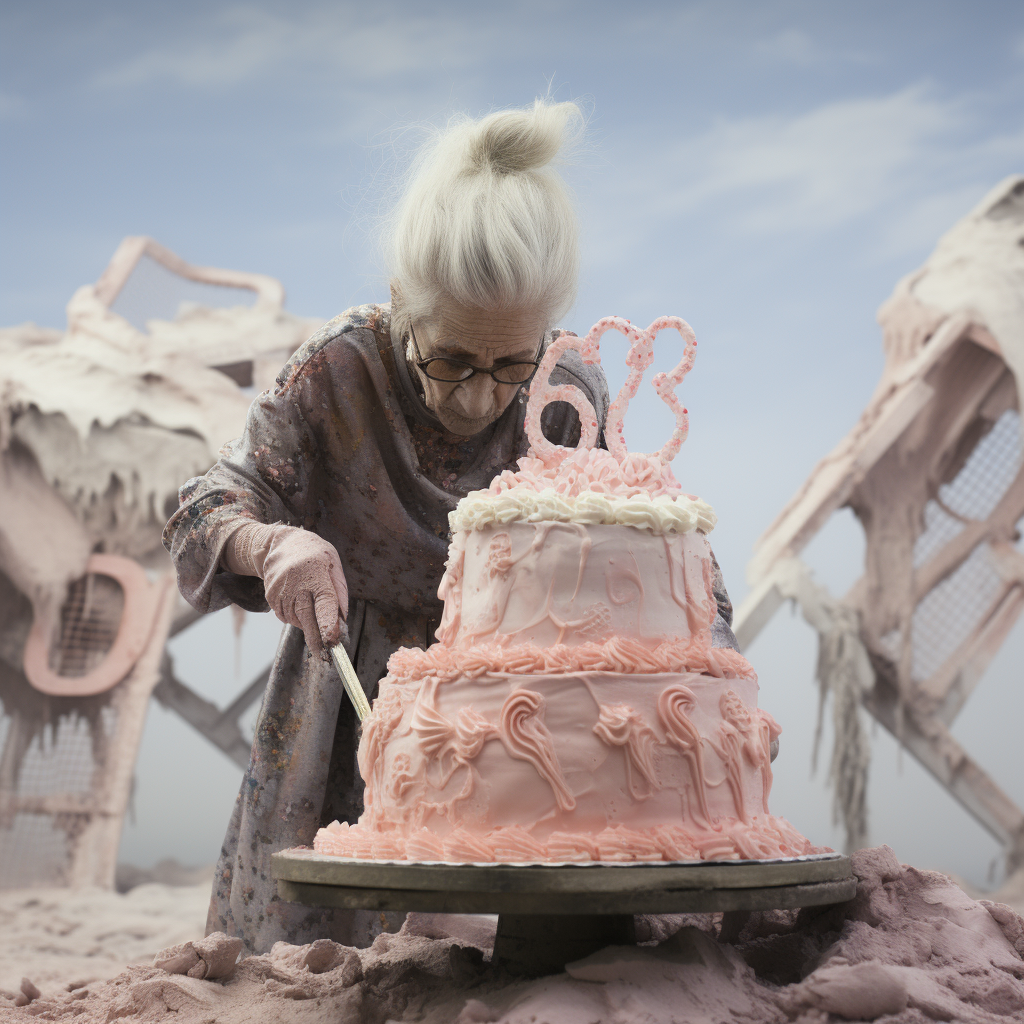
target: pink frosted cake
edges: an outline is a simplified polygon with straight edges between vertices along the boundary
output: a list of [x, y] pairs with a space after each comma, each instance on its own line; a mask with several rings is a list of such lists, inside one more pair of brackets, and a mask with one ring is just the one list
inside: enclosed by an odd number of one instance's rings
[[[570, 344], [595, 362], [600, 335], [611, 326], [632, 337], [632, 375], [606, 418], [607, 451], [591, 447], [598, 434], [593, 411], [575, 388], [534, 386], [527, 417], [532, 456], [461, 501], [450, 517], [453, 537], [439, 595], [445, 603], [436, 643], [426, 650], [401, 649], [393, 655], [361, 737], [358, 760], [365, 787], [365, 810], [356, 825], [334, 823], [319, 831], [313, 847], [319, 852], [349, 857], [424, 861], [529, 862], [725, 859], [791, 856], [814, 852], [807, 840], [769, 810], [770, 748], [780, 728], [757, 704], [757, 679], [747, 660], [733, 649], [711, 647], [711, 627], [717, 612], [708, 537], [716, 519], [708, 504], [683, 493], [668, 465], [686, 434], [686, 416], [671, 391], [693, 363], [693, 332], [675, 317], [658, 321], [644, 334], [610, 317], [596, 325], [584, 341], [564, 336], [549, 348], [537, 380], [546, 383], [557, 358]], [[677, 328], [688, 342], [685, 360], [673, 374], [655, 377], [655, 387], [677, 414], [677, 432], [661, 452], [651, 456], [627, 453], [621, 437], [622, 413], [652, 355], [653, 335], [665, 326]], [[539, 431], [540, 411], [551, 400], [572, 401], [582, 415], [583, 437], [576, 451], [550, 445]]]

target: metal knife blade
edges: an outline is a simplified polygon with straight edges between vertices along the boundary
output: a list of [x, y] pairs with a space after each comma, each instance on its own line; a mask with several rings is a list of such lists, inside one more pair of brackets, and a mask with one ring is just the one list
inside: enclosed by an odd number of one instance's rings
[[364, 721], [370, 713], [371, 708], [351, 661], [344, 647], [340, 642], [330, 647], [330, 654], [335, 667], [342, 681], [347, 694], [353, 705], [360, 723]]

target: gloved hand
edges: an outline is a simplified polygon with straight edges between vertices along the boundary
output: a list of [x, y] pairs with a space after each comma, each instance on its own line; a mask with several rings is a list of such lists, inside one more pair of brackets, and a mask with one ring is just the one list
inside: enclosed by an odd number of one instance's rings
[[309, 649], [320, 657], [326, 657], [326, 648], [338, 642], [341, 637], [348, 608], [348, 589], [338, 553], [334, 546], [315, 533], [278, 523], [270, 525], [246, 521], [233, 530], [224, 548], [222, 563], [230, 572], [258, 576], [264, 581], [266, 598], [277, 617], [286, 623], [302, 629]]

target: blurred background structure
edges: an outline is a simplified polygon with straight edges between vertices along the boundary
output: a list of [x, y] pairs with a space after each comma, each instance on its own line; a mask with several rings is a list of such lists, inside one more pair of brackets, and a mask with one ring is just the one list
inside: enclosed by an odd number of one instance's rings
[[[48, 883], [113, 887], [121, 835], [150, 695], [176, 712], [244, 770], [251, 740], [239, 730], [238, 719], [263, 693], [270, 665], [222, 711], [178, 680], [165, 643], [201, 617], [179, 595], [161, 533], [183, 480], [209, 469], [222, 445], [240, 434], [251, 395], [270, 387], [280, 366], [319, 324], [284, 312], [282, 286], [267, 276], [192, 266], [149, 238], [129, 237], [122, 242], [97, 284], [78, 289], [69, 304], [67, 332], [25, 326], [0, 330], [0, 652], [0, 888]], [[180, 301], [173, 321], [146, 316], [145, 312], [190, 281], [206, 291], [206, 303]], [[215, 306], [248, 293], [256, 298], [250, 305]]]
[[[182, 3], [164, 9], [108, 0], [89, 5], [42, 0], [0, 7], [0, 130], [3, 134], [0, 319], [40, 351], [60, 348], [68, 300], [85, 281], [97, 281], [124, 236], [146, 234], [193, 262], [268, 274], [288, 287], [290, 305], [314, 326], [357, 302], [387, 300], [387, 278], [376, 251], [375, 226], [425, 122], [530, 101], [538, 92], [582, 99], [592, 112], [588, 147], [564, 170], [578, 197], [585, 244], [580, 299], [563, 326], [579, 330], [611, 312], [644, 324], [667, 312], [691, 321], [701, 346], [685, 391], [693, 428], [674, 468], [686, 488], [710, 501], [721, 518], [712, 541], [736, 605], [753, 593], [744, 573], [756, 541], [870, 404], [887, 359], [872, 318], [897, 281], [924, 263], [939, 237], [977, 205], [997, 182], [1024, 169], [1024, 10], [1010, 2], [837, 5], [785, 0], [644, 5], [521, 3], [500, 8], [408, 2]], [[178, 711], [150, 701], [133, 774], [117, 798], [128, 806], [119, 859], [147, 867], [170, 855], [193, 865], [214, 860], [236, 792], [241, 768], [180, 715], [188, 699], [179, 688]], [[980, 884], [998, 879], [1006, 849], [885, 731], [865, 722], [858, 739], [871, 770], [851, 778], [866, 794], [868, 842], [889, 842], [903, 860], [956, 872]], [[816, 841], [842, 847], [847, 837], [825, 768], [810, 776], [817, 721], [818, 632], [800, 616], [774, 615], [747, 649], [761, 680], [761, 701], [784, 726], [772, 805]], [[208, 706], [192, 703], [194, 721], [211, 722], [257, 679], [273, 654], [280, 628], [270, 616], [249, 616], [237, 639], [230, 611], [197, 621], [164, 643], [177, 679]], [[1024, 804], [1018, 751], [1024, 714], [1024, 637], [1019, 622], [1008, 634], [970, 698], [943, 728], [1015, 806]], [[150, 399], [140, 360], [126, 364], [142, 387], [125, 408], [124, 444], [175, 443], [177, 456], [137, 457], [144, 484], [165, 499], [225, 438], [131, 420], [172, 407]], [[853, 509], [831, 497], [835, 510], [792, 551], [837, 602], [862, 577], [870, 546]], [[138, 329], [154, 319], [184, 331], [183, 300], [238, 308], [241, 293], [211, 301], [200, 282], [179, 286], [147, 256], [111, 306]], [[242, 415], [253, 389], [219, 370], [247, 357], [212, 352], [191, 362], [228, 418]], [[81, 475], [42, 479], [88, 533], [111, 508], [86, 496], [97, 465], [80, 456]], [[955, 530], [939, 502], [968, 520], [980, 513], [951, 494], [960, 455], [946, 461], [922, 515], [940, 544]], [[1012, 429], [981, 416], [959, 454], [1000, 443], [992, 459], [1015, 472]], [[647, 451], [667, 432], [659, 410], [637, 409], [626, 425], [630, 446]], [[897, 688], [918, 685], [937, 665], [898, 670], [916, 623], [898, 615]], [[141, 525], [122, 517], [105, 552], [159, 571], [126, 542]], [[834, 751], [833, 690], [828, 698], [821, 750]], [[990, 351], [974, 332], [949, 350], [979, 347], [978, 370]], [[100, 401], [85, 376], [69, 407]], [[123, 336], [128, 351], [156, 337], [162, 328]], [[911, 700], [893, 725], [909, 745]], [[57, 381], [30, 378], [45, 406]], [[90, 425], [67, 428], [83, 453]], [[236, 719], [246, 739], [254, 706]], [[96, 573], [91, 590], [119, 590]], [[24, 757], [40, 757], [46, 732]], [[659, 351], [652, 373], [673, 360]], [[149, 531], [167, 510], [155, 504]]]
[[[1024, 509], [1024, 465], [1018, 381], [1024, 359], [1024, 175], [1007, 178], [943, 238], [925, 266], [902, 280], [879, 314], [887, 360], [880, 383], [855, 428], [817, 467], [758, 543], [747, 577], [755, 588], [738, 610], [734, 624], [741, 646], [751, 643], [783, 600], [792, 599], [819, 636], [817, 674], [822, 704], [830, 696], [835, 736], [830, 775], [849, 851], [866, 846], [868, 832], [867, 777], [871, 750], [860, 721], [861, 703], [1003, 847], [1009, 868], [1024, 866], [1024, 814], [948, 731], [1024, 609], [1024, 556], [1016, 545]], [[840, 601], [816, 583], [798, 556], [837, 509], [852, 508], [867, 537], [863, 574]]]

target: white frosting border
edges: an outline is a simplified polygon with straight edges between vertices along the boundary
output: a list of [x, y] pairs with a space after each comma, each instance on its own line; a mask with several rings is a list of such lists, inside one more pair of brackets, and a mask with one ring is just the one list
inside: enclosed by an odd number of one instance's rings
[[622, 525], [647, 530], [653, 534], [686, 533], [696, 530], [706, 534], [714, 528], [718, 519], [710, 505], [698, 498], [665, 495], [652, 499], [644, 495], [624, 497], [587, 490], [575, 496], [563, 496], [550, 487], [539, 491], [526, 486], [518, 486], [497, 494], [484, 490], [470, 492], [448, 516], [452, 532], [478, 530], [493, 524], [505, 525], [514, 522], [558, 522], [603, 525]]

